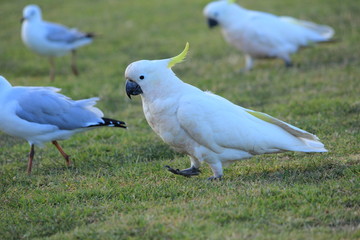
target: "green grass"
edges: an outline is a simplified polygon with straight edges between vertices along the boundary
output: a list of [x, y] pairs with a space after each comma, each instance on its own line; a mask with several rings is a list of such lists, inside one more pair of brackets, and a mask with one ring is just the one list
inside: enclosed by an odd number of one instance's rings
[[[274, 0], [270, 1], [246, 0], [240, 1], [244, 7], [297, 17], [331, 25], [335, 28], [339, 42], [305, 49], [292, 57], [296, 67], [286, 70], [280, 60], [259, 61], [254, 71], [244, 74], [237, 73], [244, 63], [243, 56], [224, 42], [219, 29], [209, 30], [202, 15], [202, 9], [208, 1], [202, 0], [165, 1], [161, 0], [118, 1], [112, 0], [94, 1], [53, 1], [37, 0], [46, 19], [100, 34], [94, 43], [79, 50], [78, 61], [81, 75], [77, 78], [70, 74], [69, 57], [57, 58], [57, 77], [53, 83], [49, 81], [47, 60], [34, 54], [24, 47], [20, 39], [20, 22], [22, 9], [29, 1], [1, 1], [0, 16], [0, 72], [14, 85], [50, 85], [62, 88], [62, 93], [76, 99], [100, 96], [102, 100], [98, 104], [106, 116], [126, 121], [130, 129], [100, 129], [77, 135], [61, 144], [75, 163], [69, 169], [55, 147], [37, 148], [31, 177], [25, 174], [29, 145], [24, 141], [0, 133], [0, 239], [360, 239], [360, 233], [360, 133], [360, 55], [360, 6], [357, 0], [311, 0], [296, 1]], [[225, 170], [225, 178], [220, 182], [205, 181], [212, 172], [205, 164], [202, 175], [195, 178], [184, 178], [173, 175], [162, 167], [167, 164], [179, 168], [189, 167], [188, 157], [174, 152], [153, 133], [143, 116], [140, 98], [127, 99], [124, 89], [124, 69], [134, 60], [168, 58], [180, 53], [186, 41], [190, 41], [190, 53], [185, 62], [173, 68], [181, 79], [205, 90], [210, 90], [242, 106], [267, 113], [316, 134], [330, 151], [325, 154], [311, 154], [289, 153], [259, 156], [235, 163]]]

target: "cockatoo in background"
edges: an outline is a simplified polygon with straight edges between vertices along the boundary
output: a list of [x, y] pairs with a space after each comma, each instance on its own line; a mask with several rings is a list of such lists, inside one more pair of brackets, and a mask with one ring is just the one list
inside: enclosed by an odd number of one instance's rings
[[36, 5], [28, 5], [23, 9], [23, 13], [21, 35], [23, 41], [26, 46], [37, 54], [49, 57], [51, 67], [50, 70], [50, 77], [52, 81], [55, 76], [55, 68], [54, 57], [58, 56], [62, 56], [70, 52], [72, 53], [71, 68], [74, 75], [78, 75], [78, 70], [76, 64], [76, 49], [80, 47], [92, 43], [94, 35], [91, 33], [85, 33], [81, 32], [76, 29], [71, 29], [59, 24], [43, 21], [40, 7]]
[[131, 63], [126, 69], [125, 73], [126, 83], [126, 92], [128, 96], [135, 95], [141, 95], [144, 114], [150, 126], [163, 140], [177, 151], [190, 155], [191, 167], [180, 171], [167, 167], [173, 173], [185, 176], [191, 176], [200, 174], [199, 168], [202, 162], [209, 163], [214, 175], [208, 179], [220, 179], [223, 175], [223, 167], [235, 161], [266, 153], [276, 153], [288, 151], [311, 152], [327, 152], [324, 146], [316, 136], [266, 114], [247, 109], [234, 104], [224, 98], [209, 92], [205, 92], [180, 80], [171, 69], [176, 63], [180, 62], [185, 58], [189, 45], [187, 44], [183, 52], [177, 56], [169, 59], [157, 60], [143, 60]]
[[208, 21], [209, 28], [219, 25], [222, 29], [222, 33], [226, 41], [245, 54], [246, 66], [244, 70], [248, 71], [253, 67], [255, 59], [270, 58], [277, 58], [282, 59], [287, 67], [292, 66], [292, 63], [290, 55], [296, 52], [300, 47], [304, 47], [316, 43], [326, 42], [330, 41], [335, 32], [331, 27], [324, 25], [319, 25], [312, 22], [296, 19], [291, 17], [279, 16], [264, 12], [248, 10], [233, 2], [235, 0], [220, 0], [209, 3], [205, 8], [203, 12]]

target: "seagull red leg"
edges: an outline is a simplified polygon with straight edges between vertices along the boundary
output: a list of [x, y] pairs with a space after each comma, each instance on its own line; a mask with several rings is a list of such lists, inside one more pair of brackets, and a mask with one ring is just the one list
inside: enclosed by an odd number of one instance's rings
[[65, 158], [67, 166], [70, 166], [71, 162], [70, 161], [70, 156], [66, 154], [58, 143], [57, 141], [52, 141], [52, 142], [64, 158]]
[[32, 167], [32, 163], [35, 152], [34, 150], [34, 146], [35, 145], [31, 144], [31, 149], [29, 155], [28, 162], [27, 173], [30, 174], [31, 174]]

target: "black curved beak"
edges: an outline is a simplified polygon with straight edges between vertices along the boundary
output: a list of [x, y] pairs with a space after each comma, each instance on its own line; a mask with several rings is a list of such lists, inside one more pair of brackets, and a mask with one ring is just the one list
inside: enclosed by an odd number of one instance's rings
[[208, 20], [208, 24], [209, 28], [212, 28], [218, 25], [218, 21], [214, 19], [210, 18], [206, 19]]
[[143, 92], [140, 86], [135, 82], [131, 80], [127, 79], [126, 82], [126, 91], [127, 95], [131, 100], [131, 95], [138, 95], [143, 93]]
[[27, 18], [23, 17], [20, 19], [20, 23], [23, 23], [26, 19]]

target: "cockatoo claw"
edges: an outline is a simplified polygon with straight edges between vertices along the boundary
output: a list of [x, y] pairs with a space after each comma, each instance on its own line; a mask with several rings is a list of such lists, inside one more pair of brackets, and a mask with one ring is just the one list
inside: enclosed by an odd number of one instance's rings
[[202, 172], [197, 168], [193, 167], [191, 167], [187, 169], [181, 170], [177, 169], [173, 169], [173, 168], [167, 165], [166, 164], [165, 168], [172, 173], [178, 175], [180, 175], [185, 177], [189, 177], [198, 175]]
[[286, 68], [290, 68], [294, 66], [292, 62], [290, 61], [285, 61], [285, 66]]
[[220, 181], [222, 180], [222, 176], [217, 177], [213, 176], [210, 177], [206, 180], [213, 181], [217, 180]]

